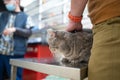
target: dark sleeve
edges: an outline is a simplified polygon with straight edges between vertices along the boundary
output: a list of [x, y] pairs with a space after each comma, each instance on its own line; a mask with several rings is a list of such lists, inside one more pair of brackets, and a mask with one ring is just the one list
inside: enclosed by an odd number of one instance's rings
[[14, 35], [16, 35], [28, 38], [29, 37], [30, 37], [32, 33], [31, 29], [26, 29], [16, 28], [16, 32], [15, 30]]

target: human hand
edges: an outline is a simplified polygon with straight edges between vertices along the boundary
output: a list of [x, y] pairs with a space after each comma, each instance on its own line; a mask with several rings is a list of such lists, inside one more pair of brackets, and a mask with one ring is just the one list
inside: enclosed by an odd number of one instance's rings
[[82, 26], [81, 22], [77, 23], [79, 22], [74, 22], [70, 20], [66, 28], [66, 31], [70, 32], [75, 31], [81, 31], [82, 30]]
[[16, 30], [17, 29], [13, 27], [11, 28], [6, 28], [3, 32], [4, 35], [8, 35], [15, 32]]

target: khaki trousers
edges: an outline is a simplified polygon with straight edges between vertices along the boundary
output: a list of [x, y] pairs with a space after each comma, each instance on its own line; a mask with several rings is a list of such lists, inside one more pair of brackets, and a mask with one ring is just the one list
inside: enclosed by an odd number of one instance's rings
[[106, 21], [96, 25], [94, 25], [93, 30], [93, 45], [91, 50], [91, 54], [88, 67], [88, 80], [120, 80], [120, 17], [116, 17], [111, 19], [110, 19]]

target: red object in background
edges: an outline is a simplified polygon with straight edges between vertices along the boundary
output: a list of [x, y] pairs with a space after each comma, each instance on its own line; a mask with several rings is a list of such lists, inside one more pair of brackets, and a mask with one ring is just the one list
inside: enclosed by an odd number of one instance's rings
[[[39, 58], [37, 59], [44, 58], [53, 58], [53, 57], [49, 49], [48, 45], [32, 44], [30, 45], [28, 45], [27, 53], [26, 53], [24, 57], [27, 58]], [[25, 69], [23, 69], [23, 78], [22, 76], [23, 79], [21, 80], [41, 80], [47, 76], [47, 74], [45, 74], [33, 71]]]

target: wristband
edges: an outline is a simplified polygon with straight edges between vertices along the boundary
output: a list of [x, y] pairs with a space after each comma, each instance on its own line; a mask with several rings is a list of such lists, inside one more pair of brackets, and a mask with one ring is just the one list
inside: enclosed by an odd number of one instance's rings
[[74, 22], [81, 22], [82, 18], [82, 16], [75, 16], [71, 15], [71, 13], [69, 11], [68, 18]]

